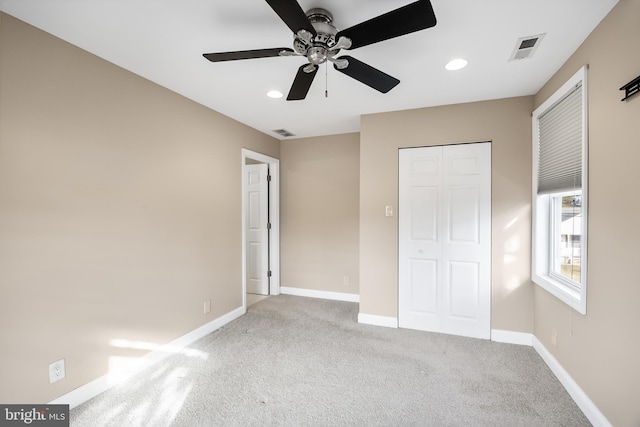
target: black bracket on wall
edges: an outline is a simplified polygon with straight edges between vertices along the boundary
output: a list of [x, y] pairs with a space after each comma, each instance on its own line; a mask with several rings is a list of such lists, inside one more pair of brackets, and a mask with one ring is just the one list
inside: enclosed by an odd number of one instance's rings
[[624, 101], [626, 100], [632, 96], [640, 92], [640, 76], [628, 83], [619, 89], [625, 91], [625, 97], [620, 101]]

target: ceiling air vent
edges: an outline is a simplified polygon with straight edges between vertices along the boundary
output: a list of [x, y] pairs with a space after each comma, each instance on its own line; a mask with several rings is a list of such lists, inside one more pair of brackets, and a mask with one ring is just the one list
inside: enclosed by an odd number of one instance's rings
[[523, 37], [517, 40], [515, 47], [510, 57], [510, 61], [523, 59], [527, 58], [531, 58], [539, 46], [541, 41], [545, 34], [541, 34], [533, 36]]
[[277, 129], [272, 131], [277, 134], [278, 134], [283, 137], [288, 137], [295, 136], [294, 134], [289, 131], [285, 129]]

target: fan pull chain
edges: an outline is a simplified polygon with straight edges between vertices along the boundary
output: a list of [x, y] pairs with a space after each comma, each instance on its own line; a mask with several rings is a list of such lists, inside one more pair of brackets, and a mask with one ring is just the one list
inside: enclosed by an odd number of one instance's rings
[[325, 98], [328, 98], [328, 66], [326, 61], [325, 64]]

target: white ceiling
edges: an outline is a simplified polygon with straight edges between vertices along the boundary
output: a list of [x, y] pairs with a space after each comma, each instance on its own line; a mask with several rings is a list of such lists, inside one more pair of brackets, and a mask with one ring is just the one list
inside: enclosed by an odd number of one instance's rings
[[[306, 99], [301, 101], [267, 98], [266, 91], [276, 89], [287, 94], [298, 68], [306, 59], [298, 57], [281, 57], [212, 63], [202, 57], [202, 53], [292, 46], [292, 33], [264, 0], [0, 0], [1, 10], [109, 61], [263, 132], [279, 138], [272, 130], [284, 128], [301, 137], [357, 132], [362, 114], [468, 102], [535, 94], [566, 60], [619, 0], [431, 0], [438, 22], [433, 28], [349, 51], [350, 55], [399, 79], [401, 83], [387, 94], [382, 94], [324, 65], [320, 69]], [[340, 30], [412, 2], [408, 0], [298, 0], [303, 10], [320, 6], [334, 15], [334, 25]], [[542, 33], [547, 33], [532, 59], [508, 61], [518, 38]], [[463, 71], [446, 71], [443, 66], [456, 56], [466, 58], [470, 63]]]

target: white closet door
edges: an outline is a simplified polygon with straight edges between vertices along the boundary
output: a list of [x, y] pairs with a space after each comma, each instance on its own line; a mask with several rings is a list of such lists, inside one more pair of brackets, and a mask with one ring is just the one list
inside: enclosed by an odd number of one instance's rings
[[399, 155], [399, 327], [433, 331], [442, 331], [442, 315], [440, 282], [442, 249], [440, 224], [442, 224], [442, 147], [401, 149]]
[[482, 338], [490, 338], [491, 257], [491, 143], [481, 143], [407, 149], [399, 151], [399, 326], [408, 328]]

